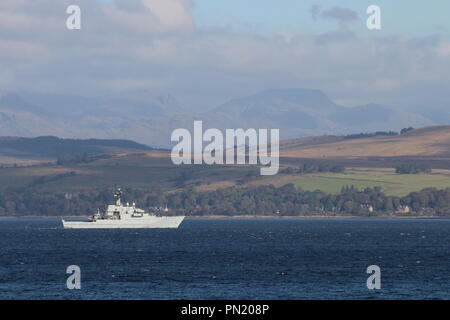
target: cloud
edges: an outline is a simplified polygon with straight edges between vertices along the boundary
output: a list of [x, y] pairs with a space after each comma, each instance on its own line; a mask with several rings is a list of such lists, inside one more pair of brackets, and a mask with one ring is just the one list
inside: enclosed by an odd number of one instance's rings
[[336, 6], [330, 9], [326, 10], [322, 10], [319, 5], [313, 5], [311, 8], [311, 15], [314, 20], [321, 18], [334, 19], [340, 22], [350, 22], [358, 20], [358, 14], [354, 11], [348, 8]]
[[358, 16], [356, 12], [348, 8], [345, 8], [336, 6], [331, 9], [322, 11], [322, 16], [326, 18], [330, 18], [335, 19], [342, 22], [346, 22], [358, 20]]
[[124, 0], [121, 0], [110, 5], [105, 5], [102, 9], [103, 23], [109, 26], [113, 25], [115, 29], [127, 30], [136, 34], [148, 34], [157, 35], [175, 33], [188, 33], [194, 31], [194, 23], [191, 13], [192, 3], [180, 0], [128, 0], [125, 4]]
[[22, 41], [6, 40], [0, 39], [0, 56], [4, 59], [8, 59], [14, 60], [17, 62], [23, 62], [24, 60], [33, 61], [38, 61], [44, 59], [49, 59], [51, 56], [51, 52], [44, 47], [38, 44], [34, 44], [29, 42]]
[[66, 9], [69, 5], [77, 4], [81, 9], [83, 25], [88, 28], [92, 28], [91, 32], [105, 32], [112, 30], [129, 31], [136, 34], [151, 34], [156, 35], [191, 32], [194, 28], [194, 23], [191, 11], [193, 4], [190, 0], [118, 0], [110, 2], [103, 2], [99, 0], [61, 0], [56, 2], [52, 0], [36, 0], [32, 1], [14, 0], [1, 0], [0, 5], [0, 31], [26, 32], [41, 31], [52, 33], [62, 32], [67, 18]]
[[316, 20], [320, 14], [321, 10], [321, 7], [318, 5], [312, 5], [311, 10], [311, 14], [313, 19]]
[[436, 49], [439, 54], [440, 55], [444, 57], [450, 57], [450, 42], [447, 41], [439, 43]]
[[[442, 36], [415, 38], [387, 36], [371, 37], [355, 34], [341, 25], [337, 29], [319, 34], [259, 35], [246, 32], [239, 33], [225, 29], [209, 30], [197, 28], [192, 15], [192, 2], [185, 0], [117, 0], [113, 2], [94, 0], [37, 0], [33, 1], [1, 0], [0, 5], [0, 89], [38, 91], [66, 92], [96, 96], [118, 91], [145, 89], [174, 93], [186, 99], [193, 108], [202, 105], [211, 107], [231, 97], [237, 97], [268, 88], [293, 87], [318, 88], [326, 91], [336, 98], [357, 103], [365, 102], [417, 101], [418, 94], [431, 103], [436, 95], [416, 88], [444, 88], [450, 86], [450, 43]], [[354, 20], [357, 15], [344, 8], [325, 10], [316, 7], [310, 13], [317, 18], [331, 18], [342, 22]], [[73, 3], [80, 5], [82, 12], [82, 30], [70, 31], [65, 28], [66, 7]]]
[[192, 3], [184, 1], [174, 0], [162, 0], [158, 1], [150, 0], [142, 0], [145, 7], [149, 9], [151, 13], [155, 16], [162, 27], [169, 30], [182, 31], [186, 31], [186, 29], [192, 30], [193, 26], [193, 20], [190, 11], [192, 7]]

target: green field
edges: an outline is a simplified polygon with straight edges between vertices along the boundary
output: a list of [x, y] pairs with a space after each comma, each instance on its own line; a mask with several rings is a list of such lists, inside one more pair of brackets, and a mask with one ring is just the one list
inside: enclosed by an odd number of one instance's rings
[[328, 173], [323, 173], [311, 174], [300, 176], [294, 181], [295, 185], [305, 190], [321, 190], [327, 193], [336, 193], [340, 191], [342, 187], [352, 185], [360, 189], [370, 187], [380, 186], [385, 194], [396, 196], [404, 196], [411, 192], [418, 191], [424, 188], [431, 187], [435, 187], [439, 189], [450, 187], [450, 172], [442, 170], [429, 174], [406, 174], [404, 175], [396, 174], [392, 171], [368, 170], [353, 170], [342, 174]]

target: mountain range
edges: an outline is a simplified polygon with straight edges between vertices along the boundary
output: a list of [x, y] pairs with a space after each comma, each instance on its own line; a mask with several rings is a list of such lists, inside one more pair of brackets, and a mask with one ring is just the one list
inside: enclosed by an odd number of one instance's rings
[[94, 97], [82, 97], [77, 95], [12, 92], [0, 92], [0, 136], [11, 136], [30, 137], [51, 135], [66, 138], [127, 139], [155, 147], [167, 147], [171, 145], [170, 136], [173, 129], [180, 128], [192, 129], [193, 120], [204, 120], [204, 126], [222, 129], [229, 128], [279, 128], [282, 139], [329, 134], [342, 134], [388, 130], [399, 130], [405, 127], [421, 127], [435, 124], [446, 117], [450, 120], [450, 114], [445, 111], [428, 109], [423, 113], [419, 110], [409, 111], [384, 105], [370, 104], [353, 107], [344, 106], [333, 102], [323, 91], [297, 88], [284, 88], [267, 90], [251, 95], [226, 102], [205, 112], [196, 112], [179, 102], [177, 98], [170, 94], [159, 95], [148, 91], [138, 91]]

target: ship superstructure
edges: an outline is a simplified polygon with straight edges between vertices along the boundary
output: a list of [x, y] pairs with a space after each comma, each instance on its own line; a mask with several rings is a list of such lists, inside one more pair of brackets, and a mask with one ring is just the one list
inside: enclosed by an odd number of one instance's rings
[[[163, 215], [152, 212], [153, 213], [147, 212], [145, 210], [137, 208], [135, 203], [129, 204], [130, 203], [123, 204], [121, 199], [122, 197], [122, 192], [119, 187], [114, 193], [115, 200], [115, 204], [108, 205], [104, 213], [99, 210], [87, 221], [67, 221], [63, 219], [62, 222], [64, 228], [178, 228], [186, 216], [175, 216]], [[166, 208], [163, 213], [167, 214], [169, 210]]]

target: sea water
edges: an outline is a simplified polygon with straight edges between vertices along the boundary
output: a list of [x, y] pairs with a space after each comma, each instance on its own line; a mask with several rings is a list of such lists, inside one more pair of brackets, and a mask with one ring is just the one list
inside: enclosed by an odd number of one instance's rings
[[[0, 299], [450, 299], [450, 220], [438, 219], [257, 219], [186, 219], [178, 229], [162, 229], [64, 230], [58, 219], [0, 219]], [[366, 272], [369, 265], [378, 265], [381, 271], [381, 289], [369, 290], [366, 283], [369, 276]], [[67, 289], [67, 266], [79, 266], [81, 289]]]

